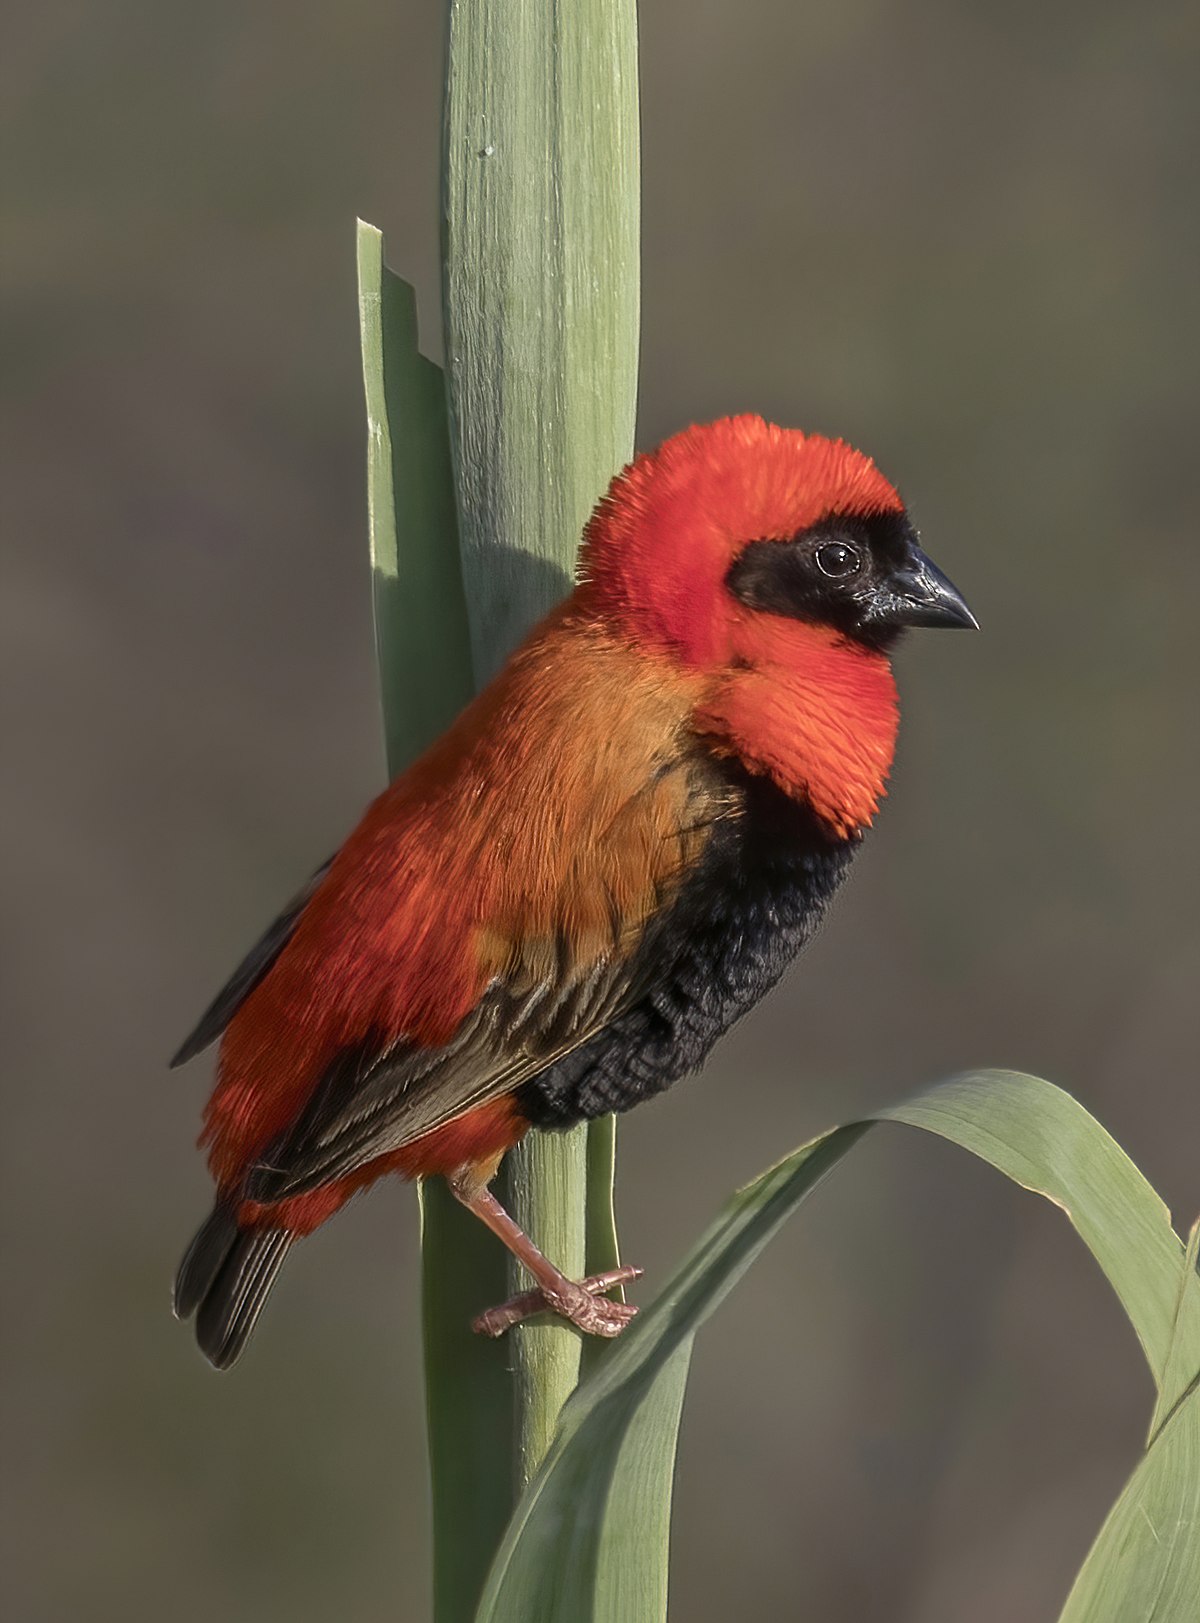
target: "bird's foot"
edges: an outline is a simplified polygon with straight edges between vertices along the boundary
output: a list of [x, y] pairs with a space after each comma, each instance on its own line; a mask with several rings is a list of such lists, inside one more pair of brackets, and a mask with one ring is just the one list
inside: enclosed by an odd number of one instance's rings
[[644, 1271], [638, 1266], [627, 1265], [575, 1282], [563, 1278], [561, 1285], [530, 1290], [480, 1314], [473, 1322], [472, 1329], [479, 1334], [497, 1338], [515, 1325], [536, 1314], [552, 1310], [586, 1333], [611, 1338], [618, 1336], [638, 1311], [633, 1305], [608, 1299], [606, 1292], [639, 1278]]

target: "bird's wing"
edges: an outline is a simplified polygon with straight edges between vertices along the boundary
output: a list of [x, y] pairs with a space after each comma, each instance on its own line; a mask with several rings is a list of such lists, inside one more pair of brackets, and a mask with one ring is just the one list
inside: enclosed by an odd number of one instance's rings
[[199, 1054], [220, 1036], [243, 1003], [265, 977], [293, 934], [302, 913], [328, 872], [333, 858], [323, 864], [287, 905], [237, 967], [171, 1060], [171, 1069], [177, 1068]]
[[[337, 1055], [294, 1123], [269, 1145], [243, 1186], [246, 1198], [273, 1203], [345, 1176], [367, 1162], [397, 1150], [519, 1086], [592, 1038], [646, 992], [654, 974], [653, 953], [641, 950], [651, 943], [656, 923], [668, 915], [683, 876], [693, 871], [727, 806], [710, 776], [678, 761], [627, 802], [596, 844], [576, 856], [563, 874], [550, 928], [488, 930], [485, 953], [496, 968], [482, 996], [447, 1043], [433, 1047], [401, 1041], [384, 1050], [370, 1041]], [[637, 875], [634, 895], [621, 881]]]

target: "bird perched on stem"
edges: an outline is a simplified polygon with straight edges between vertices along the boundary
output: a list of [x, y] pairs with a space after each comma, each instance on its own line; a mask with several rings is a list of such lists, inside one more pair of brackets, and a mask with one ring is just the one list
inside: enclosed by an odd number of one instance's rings
[[604, 1293], [637, 1270], [572, 1282], [539, 1253], [488, 1189], [504, 1153], [531, 1127], [558, 1128], [633, 1105], [700, 1067], [717, 1038], [764, 995], [812, 934], [884, 797], [899, 716], [889, 656], [907, 627], [976, 625], [960, 594], [923, 553], [898, 494], [869, 459], [848, 445], [744, 416], [686, 430], [618, 475], [586, 526], [577, 585], [442, 737], [369, 807], [361, 822], [243, 962], [175, 1057], [178, 1065], [224, 1034], [203, 1134], [217, 1188], [215, 1207], [180, 1264], [174, 1305], [218, 1368], [238, 1358], [289, 1248], [380, 1175], [440, 1176], [529, 1269], [538, 1289], [480, 1316], [475, 1328], [497, 1335], [528, 1312], [551, 1307], [585, 1331], [615, 1336], [635, 1310]]

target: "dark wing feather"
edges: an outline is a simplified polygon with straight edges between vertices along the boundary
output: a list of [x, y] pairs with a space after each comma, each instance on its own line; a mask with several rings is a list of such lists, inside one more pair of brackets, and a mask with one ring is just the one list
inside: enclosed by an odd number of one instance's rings
[[[334, 1060], [295, 1122], [269, 1146], [243, 1186], [246, 1198], [270, 1204], [312, 1190], [411, 1143], [526, 1082], [587, 1042], [646, 994], [656, 972], [653, 938], [667, 919], [681, 879], [698, 862], [718, 819], [731, 813], [727, 790], [704, 762], [686, 754], [671, 754], [628, 795], [609, 822], [563, 866], [554, 920], [528, 934], [493, 932], [493, 962], [504, 964], [450, 1041], [437, 1049], [403, 1041], [386, 1045], [376, 1034]], [[618, 907], [607, 877], [638, 875], [623, 907]]]
[[[494, 984], [448, 1044], [436, 1050], [402, 1043], [383, 1053], [369, 1042], [339, 1056], [327, 1071], [303, 1113], [250, 1173], [243, 1190], [247, 1199], [271, 1203], [303, 1193], [348, 1174], [366, 1162], [399, 1149], [494, 1098], [510, 1092], [593, 1037], [643, 994], [648, 955], [614, 945], [595, 960], [573, 967], [563, 979], [531, 979], [518, 964], [510, 981]], [[530, 988], [517, 997], [511, 990], [513, 983]], [[547, 953], [534, 951], [533, 960], [544, 964]]]
[[172, 1069], [179, 1067], [200, 1053], [221, 1035], [240, 1006], [266, 975], [289, 940], [304, 909], [329, 870], [331, 857], [293, 898], [239, 965], [170, 1062]]

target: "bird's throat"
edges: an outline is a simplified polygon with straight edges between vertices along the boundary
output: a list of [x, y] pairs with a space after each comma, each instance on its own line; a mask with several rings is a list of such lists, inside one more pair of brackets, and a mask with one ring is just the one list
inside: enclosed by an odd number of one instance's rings
[[818, 627], [776, 618], [764, 637], [760, 616], [752, 647], [742, 650], [696, 712], [696, 725], [719, 753], [739, 759], [752, 771], [768, 775], [788, 796], [807, 803], [834, 834], [848, 839], [871, 824], [886, 791], [898, 726], [898, 699], [893, 675], [886, 657]]

